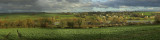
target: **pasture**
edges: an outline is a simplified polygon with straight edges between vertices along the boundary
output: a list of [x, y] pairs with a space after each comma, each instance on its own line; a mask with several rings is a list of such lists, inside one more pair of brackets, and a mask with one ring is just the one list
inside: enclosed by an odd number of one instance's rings
[[[99, 28], [82, 29], [59, 29], [53, 28], [53, 29], [37, 28], [14, 28], [4, 29], [0, 29], [0, 39], [15, 40], [160, 40], [159, 36], [160, 34], [159, 35], [160, 31], [160, 25], [139, 25], [135, 26], [131, 26], [115, 27]], [[17, 30], [19, 30], [19, 32], [21, 35], [20, 37], [18, 33], [17, 35]], [[6, 37], [7, 34], [7, 39]], [[11, 34], [8, 34], [9, 33]]]
[[9, 13], [7, 14], [0, 14], [0, 19], [3, 20], [10, 21], [23, 20], [28, 19], [32, 19], [43, 18], [41, 17], [45, 18], [54, 17], [58, 16], [62, 18], [65, 18], [74, 17], [74, 15], [68, 15], [60, 14], [52, 13], [54, 14], [50, 13], [35, 13], [37, 14], [31, 13], [26, 14], [28, 13], [24, 14], [26, 13], [19, 13], [15, 14], [13, 13]]

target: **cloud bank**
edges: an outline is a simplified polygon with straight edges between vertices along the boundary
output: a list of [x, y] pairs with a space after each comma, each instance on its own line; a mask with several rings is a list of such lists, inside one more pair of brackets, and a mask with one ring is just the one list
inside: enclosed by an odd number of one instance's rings
[[136, 10], [141, 11], [160, 11], [160, 0], [0, 0], [0, 12], [81, 12], [96, 11], [127, 11], [125, 10], [132, 11], [138, 11]]

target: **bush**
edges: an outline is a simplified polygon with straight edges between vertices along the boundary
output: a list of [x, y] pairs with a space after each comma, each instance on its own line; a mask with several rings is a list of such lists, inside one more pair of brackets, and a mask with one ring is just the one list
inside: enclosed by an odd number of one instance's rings
[[117, 24], [125, 23], [128, 21], [122, 17], [114, 17], [113, 21], [112, 19], [111, 22], [112, 24], [116, 24], [119, 23]]
[[158, 23], [159, 25], [160, 21], [160, 15], [156, 15], [155, 18], [155, 23]]
[[66, 22], [63, 18], [60, 22], [60, 26], [63, 28], [68, 27], [67, 22], [67, 20]]

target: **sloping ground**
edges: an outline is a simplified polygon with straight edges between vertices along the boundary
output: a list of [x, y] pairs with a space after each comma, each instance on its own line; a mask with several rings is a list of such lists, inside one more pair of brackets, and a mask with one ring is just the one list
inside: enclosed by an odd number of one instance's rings
[[21, 13], [23, 14], [20, 13], [18, 14], [0, 14], [0, 20], [14, 21], [19, 20], [31, 19], [35, 20], [34, 19], [45, 17], [44, 18], [54, 17], [59, 16], [61, 18], [67, 18], [74, 17], [74, 15], [70, 15], [58, 14], [53, 14], [55, 13], [51, 14], [48, 13], [44, 14], [46, 13], [39, 14], [29, 13], [31, 14], [27, 14]]
[[[160, 33], [159, 35], [160, 31], [160, 25], [144, 25], [142, 26], [131, 26], [115, 27], [100, 28], [84, 29], [51, 29], [35, 28], [18, 28], [4, 29], [0, 29], [0, 39], [16, 40], [160, 40]], [[20, 34], [17, 33], [17, 31], [18, 29]], [[7, 33], [11, 32], [10, 33], [10, 34]]]

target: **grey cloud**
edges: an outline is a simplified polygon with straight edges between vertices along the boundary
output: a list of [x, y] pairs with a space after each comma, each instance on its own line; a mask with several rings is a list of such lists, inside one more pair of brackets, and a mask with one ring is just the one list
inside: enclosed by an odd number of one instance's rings
[[159, 3], [160, 5], [160, 0], [113, 0], [115, 1], [104, 2], [106, 3], [101, 3], [101, 5], [113, 7], [126, 6], [137, 6], [150, 7], [160, 7]]
[[62, 2], [64, 0], [57, 0], [57, 2]]
[[40, 6], [36, 4], [36, 1], [38, 0], [0, 0], [0, 8], [1, 6], [0, 10], [3, 11], [1, 10], [5, 11], [12, 10], [10, 11], [14, 10], [12, 11], [19, 10], [24, 11], [22, 10], [29, 11], [33, 10], [36, 11], [41, 11], [42, 10]]
[[75, 3], [81, 1], [79, 0], [65, 0], [67, 1], [73, 3], [71, 2]]
[[64, 9], [66, 11], [93, 11], [93, 8], [110, 8], [108, 7], [117, 8], [128, 8], [126, 7], [130, 8], [139, 6], [144, 7], [160, 7], [160, 0], [108, 0], [105, 2], [96, 1], [90, 0], [0, 0], [0, 12], [3, 11], [12, 10], [10, 11], [14, 10], [12, 11], [16, 10], [29, 11], [46, 11], [50, 10], [54, 12], [55, 11], [62, 11], [63, 13]]
[[[67, 10], [65, 11], [69, 10], [67, 11], [74, 10], [79, 10], [85, 8], [93, 8], [91, 6], [92, 4], [88, 2], [92, 2], [91, 1], [81, 0], [59, 0], [61, 1], [55, 0], [48, 0], [50, 1], [46, 0], [39, 0], [38, 3], [40, 5], [44, 8], [43, 9], [48, 11], [49, 10], [56, 10], [54, 11], [61, 10]], [[91, 10], [93, 9], [88, 9]]]
[[11, 4], [9, 3], [14, 4], [20, 4], [18, 5], [27, 4], [32, 4], [36, 2], [38, 0], [0, 0], [0, 4]]

